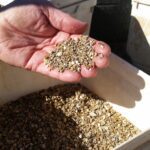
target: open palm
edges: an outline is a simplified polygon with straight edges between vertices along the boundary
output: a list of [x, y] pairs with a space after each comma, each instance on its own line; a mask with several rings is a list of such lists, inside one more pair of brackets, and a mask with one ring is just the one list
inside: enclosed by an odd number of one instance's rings
[[[76, 72], [72, 72], [68, 70], [60, 74], [56, 69], [51, 71], [45, 66], [43, 61], [45, 56], [47, 55], [49, 51], [54, 49], [56, 44], [66, 39], [71, 38], [77, 38], [85, 31], [87, 24], [72, 18], [72, 17], [49, 5], [44, 5], [31, 3], [26, 5], [14, 6], [9, 8], [5, 10], [0, 13], [0, 60], [15, 66], [21, 67], [26, 69], [44, 74], [61, 80], [70, 82], [79, 81], [83, 77], [94, 77], [96, 74], [96, 68], [89, 70], [83, 67], [82, 68], [80, 73]], [[109, 46], [103, 42], [98, 42], [95, 46], [95, 50], [99, 52], [103, 53], [104, 57], [101, 59], [99, 58], [95, 58], [95, 63], [98, 68], [102, 68], [108, 65], [110, 50]]]

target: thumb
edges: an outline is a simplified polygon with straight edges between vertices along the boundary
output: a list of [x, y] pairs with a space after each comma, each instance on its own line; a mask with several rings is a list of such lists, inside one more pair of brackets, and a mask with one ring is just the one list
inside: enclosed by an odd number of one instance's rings
[[72, 34], [81, 34], [85, 31], [87, 27], [87, 23], [80, 21], [72, 17], [68, 14], [61, 11], [57, 9], [52, 7], [48, 7], [48, 18], [52, 26], [59, 30]]

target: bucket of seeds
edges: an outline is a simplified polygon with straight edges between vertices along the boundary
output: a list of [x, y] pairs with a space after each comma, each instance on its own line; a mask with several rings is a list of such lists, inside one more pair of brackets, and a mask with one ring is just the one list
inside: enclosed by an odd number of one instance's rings
[[[128, 150], [136, 149], [143, 144], [149, 142], [150, 138], [150, 134], [149, 130], [150, 126], [150, 108], [149, 110], [150, 102], [148, 98], [150, 90], [150, 77], [146, 74], [114, 55], [112, 53], [110, 66], [106, 69], [99, 71], [97, 77], [90, 79], [83, 79], [80, 83], [74, 84], [67, 84], [63, 82], [15, 67], [10, 66], [4, 63], [0, 62], [0, 85], [0, 150], [18, 150], [32, 150], [36, 149], [51, 150]], [[85, 36], [84, 36], [76, 40], [67, 40], [57, 45], [56, 50], [51, 52], [44, 60], [46, 66], [51, 70], [57, 68], [59, 72], [63, 72], [67, 69], [73, 71], [80, 72], [81, 65], [85, 65], [89, 69], [93, 67], [93, 58], [98, 55], [102, 56], [94, 52], [92, 48], [94, 41]]]

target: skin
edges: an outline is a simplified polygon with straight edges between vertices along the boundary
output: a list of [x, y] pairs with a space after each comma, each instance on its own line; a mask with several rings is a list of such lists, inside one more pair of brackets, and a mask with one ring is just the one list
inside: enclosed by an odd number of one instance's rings
[[63, 12], [55, 8], [50, 5], [41, 5], [32, 3], [27, 5], [21, 5], [10, 7], [0, 12], [0, 60], [9, 64], [46, 75], [63, 81], [70, 82], [78, 82], [82, 77], [86, 78], [95, 77], [96, 75], [97, 68], [101, 69], [107, 67], [109, 63], [110, 47], [105, 43], [101, 41], [97, 41], [95, 45], [94, 44], [94, 49], [99, 53], [103, 53], [103, 58], [98, 57], [94, 59], [95, 64], [95, 68], [88, 70], [83, 66], [80, 73], [74, 72], [67, 70], [63, 73], [59, 73], [56, 69], [51, 71], [44, 65], [43, 60], [50, 50], [54, 50], [56, 44], [66, 39], [71, 38], [75, 39], [79, 37], [86, 30], [87, 24], [78, 20]]

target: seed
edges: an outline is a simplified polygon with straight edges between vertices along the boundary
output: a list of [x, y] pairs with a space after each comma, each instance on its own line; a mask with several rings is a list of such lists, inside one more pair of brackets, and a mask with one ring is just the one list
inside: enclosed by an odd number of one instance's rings
[[82, 134], [79, 134], [79, 138], [82, 138]]
[[55, 55], [59, 57], [60, 56], [62, 56], [62, 52], [59, 52]]
[[96, 113], [92, 112], [91, 111], [89, 115], [92, 117], [95, 117], [96, 115]]

